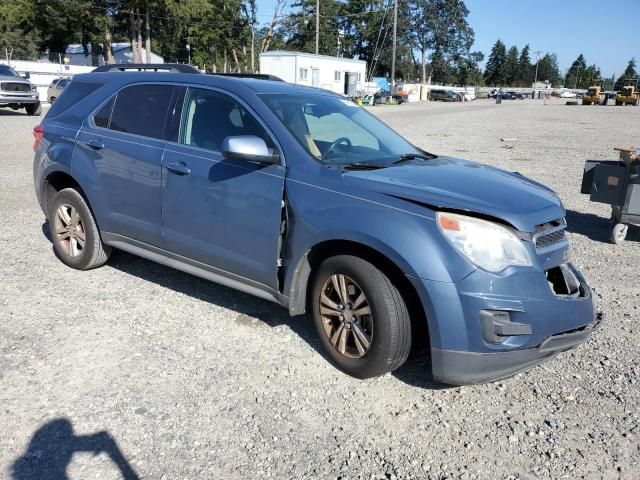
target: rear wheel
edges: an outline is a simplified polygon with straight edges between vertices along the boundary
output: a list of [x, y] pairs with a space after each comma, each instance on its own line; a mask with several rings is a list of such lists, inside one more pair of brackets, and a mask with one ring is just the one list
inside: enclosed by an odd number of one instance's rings
[[407, 360], [411, 346], [411, 322], [406, 304], [400, 293], [387, 276], [372, 264], [356, 256], [342, 255], [329, 258], [321, 264], [314, 278], [312, 294], [314, 323], [321, 342], [334, 364], [342, 371], [357, 378], [370, 378], [395, 370]]
[[102, 243], [98, 229], [89, 207], [83, 197], [75, 189], [67, 188], [57, 193], [50, 204], [49, 223], [54, 250], [59, 259], [68, 266], [80, 270], [87, 270], [101, 266], [107, 261], [111, 251], [110, 247]]

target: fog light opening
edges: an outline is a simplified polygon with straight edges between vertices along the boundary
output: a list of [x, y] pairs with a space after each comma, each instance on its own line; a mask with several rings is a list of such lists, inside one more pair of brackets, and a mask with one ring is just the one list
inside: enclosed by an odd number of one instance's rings
[[488, 343], [497, 345], [502, 343], [509, 337], [514, 336], [529, 335], [533, 332], [531, 325], [511, 321], [510, 313], [507, 311], [481, 310], [480, 313], [480, 318], [482, 329], [483, 338]]

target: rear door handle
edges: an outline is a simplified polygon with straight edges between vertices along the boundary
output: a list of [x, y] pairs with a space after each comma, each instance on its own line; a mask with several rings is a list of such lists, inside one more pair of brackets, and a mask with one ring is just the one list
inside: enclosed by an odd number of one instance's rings
[[104, 144], [99, 140], [95, 139], [94, 140], [90, 140], [86, 142], [89, 147], [95, 150], [100, 150], [104, 148]]
[[164, 165], [170, 171], [175, 174], [180, 175], [189, 175], [191, 171], [190, 169], [185, 163], [181, 162], [171, 162]]

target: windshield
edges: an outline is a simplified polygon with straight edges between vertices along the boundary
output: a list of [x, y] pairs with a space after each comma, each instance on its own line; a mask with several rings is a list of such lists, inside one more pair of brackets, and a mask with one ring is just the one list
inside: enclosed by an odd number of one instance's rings
[[20, 77], [15, 70], [14, 70], [10, 67], [6, 65], [0, 65], [0, 76], [9, 76]]
[[300, 144], [312, 157], [329, 165], [345, 165], [355, 163], [378, 163], [389, 164], [406, 154], [422, 154], [415, 147], [382, 122], [349, 100], [330, 95], [316, 94], [264, 94], [260, 97]]

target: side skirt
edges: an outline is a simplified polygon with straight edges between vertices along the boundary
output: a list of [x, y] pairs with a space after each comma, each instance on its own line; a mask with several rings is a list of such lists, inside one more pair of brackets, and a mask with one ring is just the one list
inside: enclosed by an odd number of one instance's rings
[[121, 235], [107, 232], [101, 232], [102, 240], [107, 244], [122, 250], [193, 275], [249, 294], [279, 304], [287, 309], [290, 299], [276, 290], [266, 285], [176, 254]]

